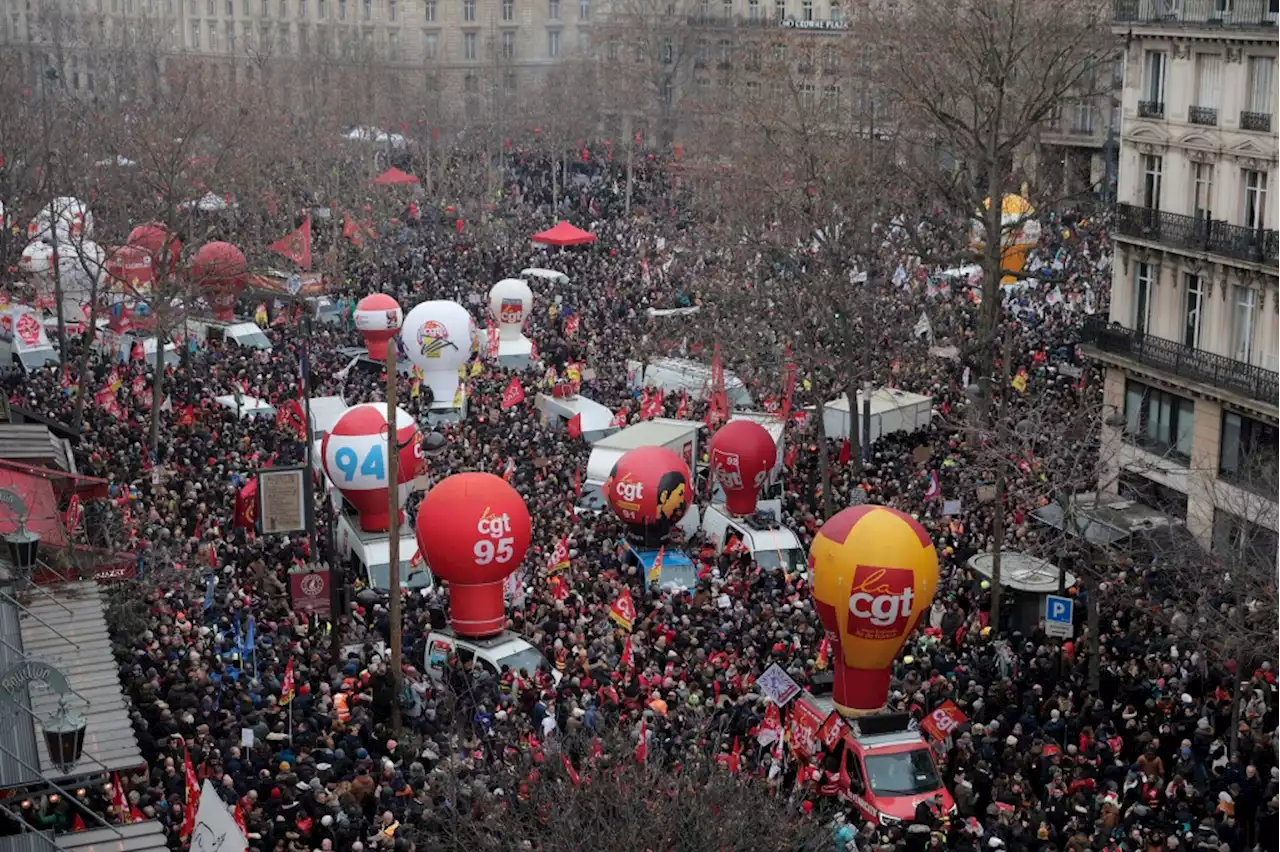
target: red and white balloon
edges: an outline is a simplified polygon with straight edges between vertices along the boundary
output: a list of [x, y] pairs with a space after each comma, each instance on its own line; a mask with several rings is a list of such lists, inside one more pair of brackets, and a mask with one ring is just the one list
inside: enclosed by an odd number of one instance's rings
[[403, 324], [403, 314], [399, 303], [389, 295], [376, 293], [365, 297], [357, 304], [354, 316], [355, 326], [363, 335], [370, 358], [381, 361], [386, 360], [388, 343], [397, 335]]
[[[387, 453], [387, 425], [385, 405], [366, 403], [349, 408], [338, 420], [322, 441], [321, 454], [325, 471], [333, 485], [357, 511], [361, 528], [367, 531], [385, 531], [389, 528]], [[407, 485], [423, 471], [424, 463], [419, 430], [415, 419], [403, 409], [396, 409], [396, 436], [398, 468], [397, 486]]]

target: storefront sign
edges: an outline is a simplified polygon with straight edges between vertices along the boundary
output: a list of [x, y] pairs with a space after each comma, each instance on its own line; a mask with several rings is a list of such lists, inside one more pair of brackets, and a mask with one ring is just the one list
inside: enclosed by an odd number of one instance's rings
[[802, 19], [789, 16], [780, 20], [782, 28], [806, 30], [833, 31], [841, 31], [849, 29], [849, 22], [845, 20], [831, 19], [832, 20]]
[[324, 619], [331, 618], [331, 608], [330, 573], [327, 569], [308, 572], [291, 572], [289, 576], [292, 604], [294, 611]]

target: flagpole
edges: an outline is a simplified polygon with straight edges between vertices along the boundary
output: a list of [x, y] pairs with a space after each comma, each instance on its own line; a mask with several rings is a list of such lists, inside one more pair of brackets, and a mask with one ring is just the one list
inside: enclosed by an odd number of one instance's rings
[[389, 573], [390, 673], [393, 692], [391, 707], [391, 729], [398, 734], [401, 730], [400, 691], [403, 647], [402, 630], [400, 559], [400, 519], [398, 455], [399, 451], [397, 413], [398, 345], [387, 346], [385, 365], [387, 373], [386, 398], [386, 417], [388, 434], [386, 438], [388, 490]]

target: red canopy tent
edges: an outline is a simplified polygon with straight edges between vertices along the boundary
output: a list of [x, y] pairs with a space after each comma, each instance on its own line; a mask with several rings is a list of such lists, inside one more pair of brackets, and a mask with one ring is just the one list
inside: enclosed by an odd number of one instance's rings
[[531, 240], [536, 243], [562, 247], [595, 243], [596, 235], [578, 228], [567, 222], [561, 221], [551, 229], [534, 235]]
[[395, 167], [391, 167], [375, 178], [372, 182], [374, 186], [384, 186], [417, 184], [420, 182], [418, 178], [407, 173]]

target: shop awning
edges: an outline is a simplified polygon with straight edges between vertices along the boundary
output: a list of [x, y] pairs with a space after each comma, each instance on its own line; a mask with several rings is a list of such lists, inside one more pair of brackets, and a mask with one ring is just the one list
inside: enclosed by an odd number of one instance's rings
[[148, 820], [142, 822], [105, 828], [90, 828], [84, 831], [57, 835], [47, 831], [31, 831], [15, 835], [0, 837], [0, 852], [97, 852], [167, 852], [166, 837], [158, 820]]
[[78, 581], [45, 588], [50, 594], [35, 594], [19, 616], [22, 650], [26, 657], [45, 661], [66, 676], [73, 694], [68, 698], [68, 709], [85, 716], [87, 723], [82, 759], [67, 773], [51, 764], [38, 719], [49, 718], [57, 709], [59, 696], [40, 683], [29, 686], [31, 708], [36, 719], [27, 722], [34, 725], [40, 771], [48, 778], [74, 778], [135, 769], [143, 762], [120, 685], [118, 669], [107, 628], [100, 586], [94, 581]]

